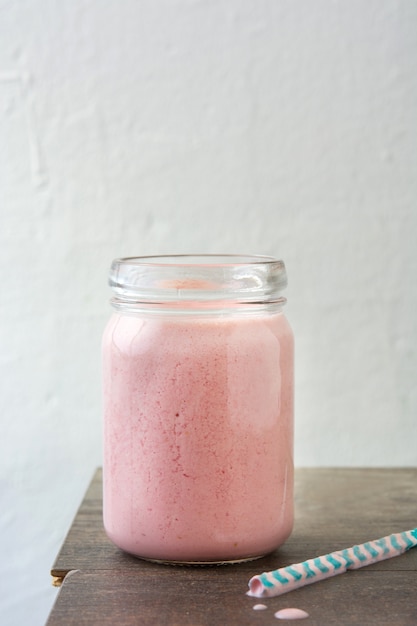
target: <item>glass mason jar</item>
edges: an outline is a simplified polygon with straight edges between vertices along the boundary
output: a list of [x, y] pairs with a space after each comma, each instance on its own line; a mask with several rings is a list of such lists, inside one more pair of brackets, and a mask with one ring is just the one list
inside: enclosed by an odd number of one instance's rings
[[286, 301], [281, 293], [287, 282], [284, 263], [271, 257], [219, 255], [180, 255], [118, 259], [112, 263], [109, 281], [114, 293], [111, 303], [115, 310], [106, 328], [103, 341], [104, 407], [104, 525], [109, 538], [122, 549], [146, 560], [187, 564], [207, 564], [245, 561], [265, 555], [280, 546], [291, 534], [293, 522], [293, 335], [282, 309]]

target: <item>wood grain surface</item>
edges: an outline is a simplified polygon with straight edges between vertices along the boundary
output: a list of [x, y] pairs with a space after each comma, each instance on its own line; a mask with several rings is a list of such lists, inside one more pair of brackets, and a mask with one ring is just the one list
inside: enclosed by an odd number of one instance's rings
[[[278, 597], [259, 601], [245, 595], [249, 578], [253, 575], [417, 526], [417, 468], [396, 469], [316, 468], [296, 470], [296, 522], [293, 534], [283, 547], [263, 559], [242, 564], [206, 567], [183, 567], [151, 564], [121, 552], [107, 539], [102, 526], [101, 470], [97, 470], [51, 571], [54, 580], [63, 583], [46, 626], [94, 624], [172, 626], [235, 626], [279, 624], [273, 613], [283, 608], [296, 607], [305, 610], [310, 616], [301, 623], [308, 625], [353, 625], [382, 624], [396, 626], [417, 624], [417, 548], [397, 557], [311, 585]], [[268, 605], [265, 611], [254, 611], [253, 607], [258, 602]]]

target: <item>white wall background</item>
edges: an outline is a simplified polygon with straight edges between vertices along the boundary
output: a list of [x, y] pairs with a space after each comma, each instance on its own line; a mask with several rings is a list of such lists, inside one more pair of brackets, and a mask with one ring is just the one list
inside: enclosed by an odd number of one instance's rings
[[414, 0], [269, 0], [0, 0], [0, 334], [0, 495], [1, 587], [0, 621], [5, 626], [44, 624], [56, 592], [50, 586], [49, 569], [95, 466], [101, 463], [100, 335], [109, 312], [106, 280], [110, 261], [116, 256], [179, 252], [245, 252], [276, 255], [285, 259], [290, 279], [288, 314], [297, 336], [296, 465], [417, 465], [417, 245], [416, 175], [417, 157], [417, 6]]

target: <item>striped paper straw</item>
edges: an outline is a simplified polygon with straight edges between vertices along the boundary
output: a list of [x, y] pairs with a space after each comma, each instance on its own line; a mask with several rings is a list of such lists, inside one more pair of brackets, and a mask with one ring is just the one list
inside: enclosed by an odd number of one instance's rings
[[387, 536], [377, 540], [358, 545], [339, 551], [334, 552], [296, 564], [254, 576], [250, 580], [247, 595], [260, 598], [280, 595], [298, 588], [345, 572], [350, 569], [357, 569], [401, 554], [417, 545], [417, 528], [411, 530]]

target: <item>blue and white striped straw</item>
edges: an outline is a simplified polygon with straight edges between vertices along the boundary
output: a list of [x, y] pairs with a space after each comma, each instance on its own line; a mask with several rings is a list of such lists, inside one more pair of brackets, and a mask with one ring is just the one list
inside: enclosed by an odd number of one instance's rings
[[247, 595], [262, 598], [280, 595], [298, 588], [345, 572], [350, 569], [357, 569], [399, 555], [412, 548], [417, 546], [417, 528], [407, 531], [390, 535], [377, 540], [358, 545], [285, 567], [269, 572], [254, 576], [250, 580]]

